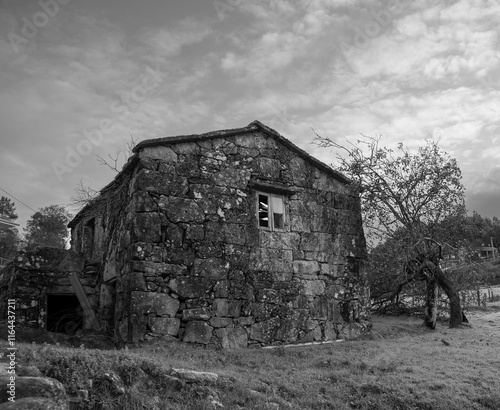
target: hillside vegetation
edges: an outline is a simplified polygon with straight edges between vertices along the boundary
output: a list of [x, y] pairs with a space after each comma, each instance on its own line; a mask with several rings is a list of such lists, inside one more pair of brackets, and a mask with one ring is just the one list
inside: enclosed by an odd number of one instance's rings
[[[491, 306], [488, 310], [468, 313], [472, 324], [451, 330], [443, 321], [434, 332], [424, 328], [421, 319], [413, 317], [374, 317], [374, 328], [370, 339], [313, 346], [220, 351], [174, 343], [152, 344], [135, 349], [115, 351], [102, 351], [83, 348], [75, 349], [51, 345], [19, 344], [21, 363], [35, 365], [47, 376], [60, 380], [70, 395], [76, 395], [81, 388], [89, 392], [88, 408], [103, 409], [268, 409], [458, 409], [500, 409], [500, 306]], [[217, 373], [220, 377], [215, 382], [203, 384], [189, 384], [172, 377], [172, 367]], [[118, 375], [124, 385], [122, 390], [102, 380], [105, 373]]]

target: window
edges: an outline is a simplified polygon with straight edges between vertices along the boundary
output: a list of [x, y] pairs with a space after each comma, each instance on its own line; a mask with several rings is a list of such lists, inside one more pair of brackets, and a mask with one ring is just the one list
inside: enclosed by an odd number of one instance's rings
[[93, 255], [94, 246], [95, 228], [95, 217], [86, 222], [83, 228], [82, 246], [82, 250], [87, 260], [91, 259]]
[[284, 221], [285, 213], [283, 196], [263, 193], [257, 193], [257, 201], [258, 223], [260, 228], [272, 230], [284, 230]]

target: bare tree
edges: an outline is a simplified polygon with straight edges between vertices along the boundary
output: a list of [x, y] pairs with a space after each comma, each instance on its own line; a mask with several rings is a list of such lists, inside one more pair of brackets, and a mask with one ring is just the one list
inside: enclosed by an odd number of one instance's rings
[[81, 178], [79, 182], [74, 189], [74, 195], [70, 199], [69, 206], [74, 206], [78, 208], [81, 208], [86, 205], [96, 200], [99, 194], [99, 191], [93, 189], [90, 184], [86, 185]]
[[[133, 154], [133, 149], [137, 143], [137, 139], [131, 136], [129, 142], [116, 150], [114, 154], [107, 154], [107, 158], [96, 156], [97, 160], [100, 165], [106, 166], [117, 173], [120, 172], [123, 166]], [[97, 200], [99, 196], [99, 191], [93, 189], [90, 184], [86, 185], [81, 178], [74, 190], [74, 195], [72, 196], [68, 205], [80, 209], [89, 204]]]
[[130, 135], [130, 141], [126, 144], [116, 150], [114, 154], [107, 154], [107, 159], [97, 155], [96, 158], [100, 165], [106, 166], [114, 171], [118, 173], [121, 171], [122, 166], [126, 163], [128, 159], [133, 153], [133, 149], [137, 143], [137, 139]]
[[438, 142], [429, 141], [415, 153], [411, 153], [403, 144], [399, 144], [396, 152], [385, 147], [380, 147], [378, 138], [363, 136], [355, 143], [339, 144], [329, 138], [316, 134], [315, 143], [321, 147], [338, 149], [345, 156], [337, 155], [340, 165], [336, 168], [353, 180], [351, 185], [359, 194], [361, 198], [364, 223], [370, 244], [391, 239], [399, 244], [397, 256], [392, 262], [401, 264], [397, 278], [391, 278], [395, 292], [400, 292], [404, 286], [416, 280], [424, 280], [426, 284], [426, 302], [425, 322], [428, 327], [434, 328], [436, 323], [437, 287], [441, 287], [449, 298], [450, 304], [450, 327], [461, 325], [463, 318], [459, 296], [452, 283], [439, 266], [442, 258], [443, 222], [462, 218], [465, 214], [464, 197], [465, 189], [461, 182], [461, 172], [456, 161], [438, 147]]

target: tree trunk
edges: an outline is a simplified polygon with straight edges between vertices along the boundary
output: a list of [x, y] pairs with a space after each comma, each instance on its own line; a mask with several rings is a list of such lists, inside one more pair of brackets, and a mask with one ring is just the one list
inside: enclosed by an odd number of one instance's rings
[[437, 301], [438, 289], [436, 280], [433, 275], [428, 276], [430, 277], [426, 277], [426, 297], [425, 318], [424, 318], [426, 326], [431, 329], [435, 329], [436, 325], [437, 315]]
[[438, 265], [435, 270], [435, 277], [439, 285], [443, 290], [446, 294], [449, 300], [450, 306], [450, 328], [456, 327], [462, 324], [462, 322], [467, 320], [462, 312], [459, 294], [455, 289], [452, 282], [446, 277], [444, 273]]

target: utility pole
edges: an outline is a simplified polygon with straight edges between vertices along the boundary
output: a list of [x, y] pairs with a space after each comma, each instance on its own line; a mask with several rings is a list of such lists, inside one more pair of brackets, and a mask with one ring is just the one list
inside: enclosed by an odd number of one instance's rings
[[493, 259], [496, 259], [495, 253], [495, 249], [493, 245], [493, 237], [490, 237], [490, 241], [493, 255]]

